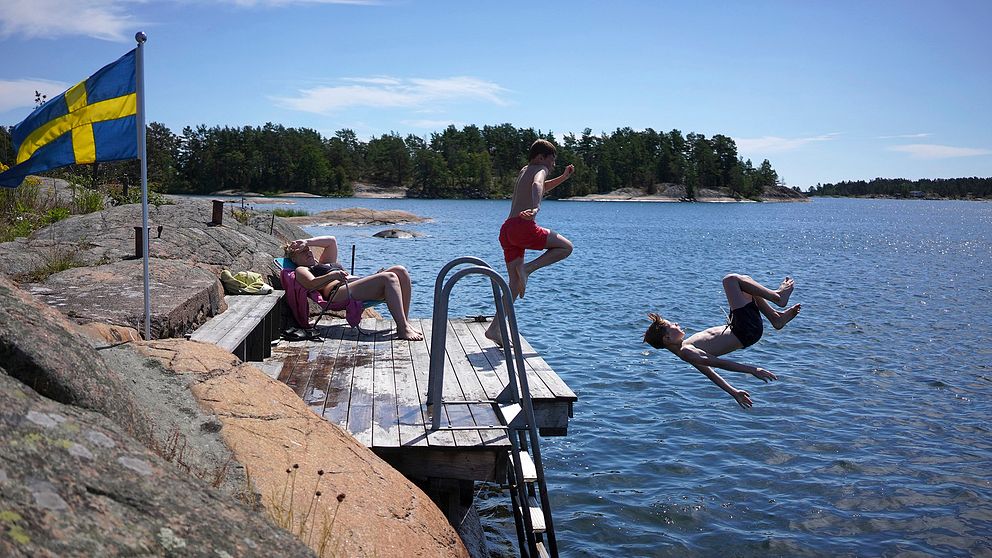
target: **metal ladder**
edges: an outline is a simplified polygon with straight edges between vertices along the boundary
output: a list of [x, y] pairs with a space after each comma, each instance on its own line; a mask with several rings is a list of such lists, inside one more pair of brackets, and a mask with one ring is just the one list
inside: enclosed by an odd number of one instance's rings
[[[524, 362], [519, 350], [520, 343], [510, 290], [505, 281], [488, 263], [478, 258], [466, 256], [452, 260], [441, 269], [435, 282], [427, 401], [429, 414], [432, 418], [431, 430], [479, 429], [484, 427], [440, 425], [444, 405], [491, 403], [504, 424], [490, 428], [505, 430], [511, 443], [510, 456], [513, 465], [507, 472], [507, 482], [510, 492], [520, 553], [522, 558], [557, 557], [558, 553], [551, 510], [539, 447], [538, 435]], [[453, 287], [461, 279], [472, 274], [490, 277], [503, 350], [508, 376], [507, 389], [496, 400], [443, 400], [445, 342], [450, 294]], [[454, 267], [471, 263], [471, 267], [459, 270], [445, 283], [446, 276]]]

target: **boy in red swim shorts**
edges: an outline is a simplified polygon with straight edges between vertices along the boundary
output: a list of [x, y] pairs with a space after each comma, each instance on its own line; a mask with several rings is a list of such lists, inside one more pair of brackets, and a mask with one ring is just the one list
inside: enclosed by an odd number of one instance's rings
[[[509, 277], [509, 285], [513, 298], [524, 298], [528, 276], [539, 269], [568, 257], [573, 249], [572, 243], [563, 236], [537, 225], [536, 218], [543, 196], [569, 178], [574, 171], [574, 165], [568, 165], [562, 174], [552, 179], [547, 179], [547, 175], [554, 169], [557, 151], [551, 142], [540, 139], [532, 144], [528, 156], [529, 164], [521, 169], [515, 186], [509, 215], [500, 230], [499, 240], [503, 250]], [[500, 344], [497, 322], [493, 321], [486, 333], [488, 338]], [[524, 256], [526, 249], [545, 251], [534, 260], [525, 263]]]

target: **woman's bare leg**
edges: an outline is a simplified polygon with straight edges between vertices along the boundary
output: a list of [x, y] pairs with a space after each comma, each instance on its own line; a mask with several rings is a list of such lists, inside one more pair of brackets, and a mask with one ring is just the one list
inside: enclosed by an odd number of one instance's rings
[[398, 278], [400, 285], [404, 309], [404, 315], [409, 317], [409, 312], [412, 299], [412, 281], [408, 271], [407, 271], [405, 267], [397, 265], [386, 269], [385, 271], [394, 273]]
[[343, 288], [339, 289], [334, 297], [336, 301], [344, 300], [350, 294], [351, 298], [359, 300], [384, 300], [397, 325], [397, 336], [403, 339], [414, 340], [423, 340], [422, 333], [412, 328], [405, 311], [400, 281], [396, 274], [392, 272], [385, 271], [350, 282], [347, 289]]

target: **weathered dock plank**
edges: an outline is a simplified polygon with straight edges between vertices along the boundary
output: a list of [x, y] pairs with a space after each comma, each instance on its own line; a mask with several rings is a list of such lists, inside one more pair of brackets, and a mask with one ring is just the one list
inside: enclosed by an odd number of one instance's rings
[[[429, 445], [434, 446], [450, 447], [457, 446], [453, 433], [447, 430], [428, 431], [431, 419], [426, 402], [426, 396], [429, 384], [429, 356], [428, 343], [425, 336], [425, 341], [407, 343], [410, 347], [417, 389], [422, 402], [422, 412], [425, 422], [421, 426]], [[424, 324], [419, 320], [410, 320], [414, 328], [424, 328]], [[449, 420], [446, 414], [442, 417], [442, 421]]]
[[[426, 402], [430, 361], [431, 321], [414, 319], [411, 324], [425, 333], [425, 340], [413, 342], [396, 339], [394, 322], [387, 320], [363, 320], [362, 329], [375, 332], [364, 336], [338, 319], [318, 326], [322, 338], [303, 342], [281, 342], [277, 352], [283, 359], [277, 377], [295, 391], [313, 411], [350, 432], [355, 437], [408, 476], [500, 481], [504, 479], [509, 441], [505, 430], [500, 428], [497, 413], [490, 401], [510, 397], [504, 352], [484, 336], [486, 324], [467, 319], [451, 319], [446, 326], [444, 400], [449, 401], [480, 401], [472, 404], [447, 403], [437, 411], [443, 413], [441, 424], [470, 428], [430, 430], [431, 417]], [[564, 435], [576, 396], [523, 338], [521, 344], [538, 426], [544, 434]]]
[[[448, 424], [442, 416], [441, 426], [477, 426], [474, 417], [466, 405], [458, 404], [443, 405], [447, 413]], [[471, 447], [483, 445], [483, 441], [479, 432], [475, 430], [452, 430], [457, 446]], [[442, 393], [445, 400], [465, 400], [466, 398], [453, 374], [446, 374], [445, 381], [442, 386]], [[418, 325], [422, 328], [427, 346], [431, 346], [432, 333], [430, 320], [420, 320]], [[449, 354], [445, 349], [445, 370], [450, 371], [454, 369], [454, 365]]]
[[379, 330], [375, 332], [374, 347], [374, 364], [372, 398], [372, 446], [394, 447], [400, 445], [400, 438], [398, 412], [398, 399], [391, 333], [384, 330]]

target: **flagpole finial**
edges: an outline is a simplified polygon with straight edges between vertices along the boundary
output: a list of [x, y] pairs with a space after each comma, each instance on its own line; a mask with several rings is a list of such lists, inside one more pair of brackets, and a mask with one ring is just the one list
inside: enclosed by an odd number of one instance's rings
[[135, 34], [135, 38], [136, 42], [141, 43], [145, 43], [147, 39], [147, 35], [144, 32], [140, 31]]

